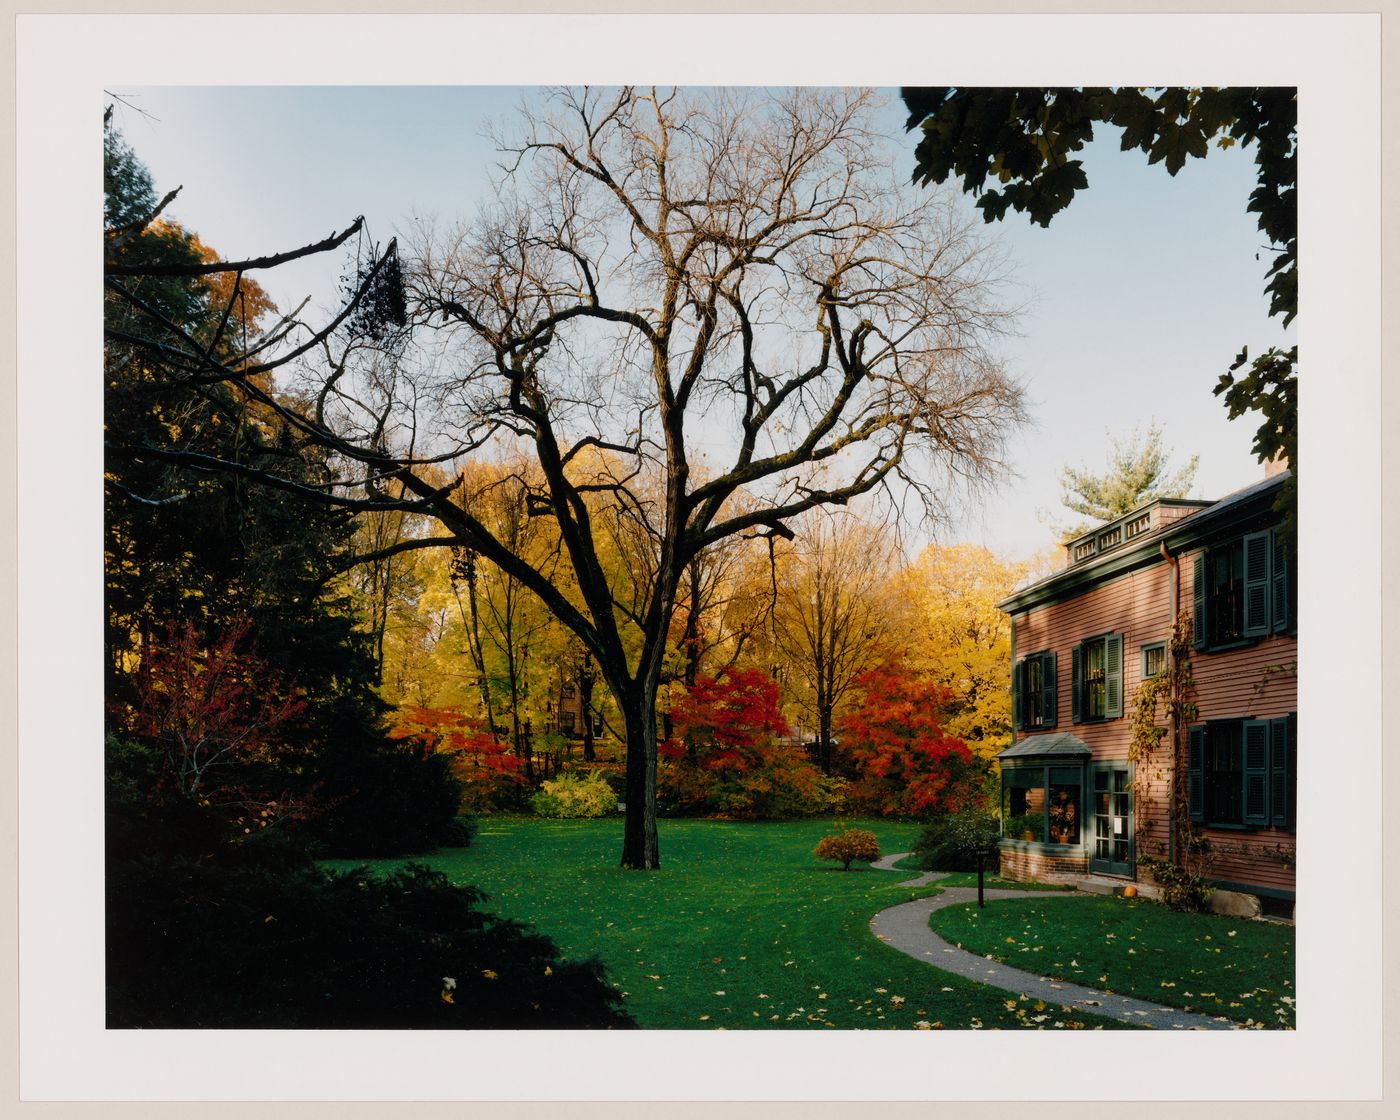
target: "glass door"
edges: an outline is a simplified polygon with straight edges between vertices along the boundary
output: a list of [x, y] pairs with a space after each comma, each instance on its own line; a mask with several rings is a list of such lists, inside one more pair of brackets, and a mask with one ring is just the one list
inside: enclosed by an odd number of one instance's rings
[[1127, 877], [1133, 874], [1133, 859], [1130, 770], [1126, 764], [1097, 764], [1092, 769], [1094, 816], [1094, 828], [1090, 867], [1095, 872]]

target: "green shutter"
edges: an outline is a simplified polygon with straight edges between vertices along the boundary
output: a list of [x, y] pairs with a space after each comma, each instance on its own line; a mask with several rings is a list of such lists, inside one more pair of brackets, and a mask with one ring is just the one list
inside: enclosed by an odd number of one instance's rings
[[1289, 721], [1286, 717], [1270, 720], [1270, 779], [1271, 823], [1277, 827], [1286, 827], [1289, 822], [1288, 744], [1289, 740]]
[[1208, 552], [1200, 551], [1194, 556], [1193, 575], [1193, 614], [1192, 618], [1193, 644], [1196, 649], [1204, 649], [1207, 643], [1206, 596], [1206, 579]]
[[1286, 547], [1281, 533], [1275, 533], [1273, 547], [1272, 593], [1272, 629], [1276, 633], [1285, 631], [1289, 624], [1289, 575]]
[[1024, 693], [1024, 661], [1018, 661], [1012, 666], [1011, 702], [1013, 730], [1022, 730], [1024, 726], [1023, 699]]
[[1288, 806], [1289, 812], [1288, 827], [1296, 830], [1297, 818], [1297, 800], [1298, 796], [1297, 779], [1297, 713], [1292, 713], [1287, 717], [1288, 727], [1288, 750], [1287, 761], [1288, 783]]
[[1042, 677], [1043, 681], [1043, 708], [1045, 715], [1044, 727], [1054, 727], [1057, 722], [1057, 687], [1056, 654], [1051, 652], [1043, 655]]
[[1072, 650], [1072, 701], [1071, 706], [1072, 722], [1077, 723], [1082, 721], [1083, 663], [1083, 653], [1082, 646], [1076, 645]]
[[1110, 634], [1105, 637], [1105, 718], [1117, 718], [1123, 715], [1123, 661], [1122, 656], [1123, 634]]
[[1265, 532], [1246, 535], [1243, 539], [1244, 563], [1244, 635], [1249, 636], [1262, 636], [1270, 631], [1270, 604], [1274, 593], [1271, 579], [1270, 564], [1272, 549], [1271, 533]]
[[1265, 825], [1269, 823], [1269, 721], [1246, 720], [1242, 722], [1244, 741], [1244, 793], [1243, 820], [1246, 825]]
[[1187, 797], [1189, 818], [1192, 823], [1201, 823], [1204, 818], [1204, 775], [1205, 729], [1204, 725], [1189, 727], [1188, 771], [1187, 776]]

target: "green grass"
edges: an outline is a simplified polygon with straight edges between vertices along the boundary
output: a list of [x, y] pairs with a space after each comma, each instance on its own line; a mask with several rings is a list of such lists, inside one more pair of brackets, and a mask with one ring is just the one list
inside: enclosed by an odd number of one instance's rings
[[[1008, 1006], [1007, 994], [942, 973], [880, 943], [868, 929], [869, 918], [883, 908], [938, 891], [897, 887], [907, 873], [854, 868], [849, 873], [815, 861], [812, 850], [831, 825], [822, 820], [757, 824], [667, 819], [660, 824], [662, 871], [644, 874], [617, 868], [623, 834], [620, 820], [568, 821], [486, 817], [472, 846], [419, 860], [490, 894], [486, 909], [528, 922], [557, 941], [566, 957], [600, 956], [640, 1026], [651, 1028], [912, 1028], [921, 1022], [948, 1029], [1119, 1025], [1080, 1013], [1060, 1014], [1053, 1007], [1038, 1025]], [[883, 851], [908, 849], [918, 826], [880, 821], [853, 822], [876, 833]], [[371, 863], [385, 870], [406, 861]]]
[[1290, 926], [1171, 911], [1151, 901], [1096, 896], [1037, 905], [1029, 901], [992, 902], [980, 914], [976, 905], [950, 907], [932, 914], [930, 924], [945, 939], [964, 948], [1046, 976], [1269, 1028], [1295, 1027], [1294, 930]]

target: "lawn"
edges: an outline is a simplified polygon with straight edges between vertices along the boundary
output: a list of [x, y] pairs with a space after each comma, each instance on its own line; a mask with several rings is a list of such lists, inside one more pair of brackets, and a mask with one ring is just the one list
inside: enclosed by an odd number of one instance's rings
[[[562, 821], [486, 817], [472, 846], [419, 860], [490, 894], [486, 909], [529, 922], [556, 940], [567, 957], [600, 956], [638, 1023], [646, 1028], [898, 1028], [955, 1029], [1119, 1026], [1108, 1019], [1044, 1008], [1037, 1024], [1005, 993], [950, 976], [884, 945], [869, 932], [868, 921], [880, 909], [932, 893], [936, 888], [910, 889], [896, 885], [910, 874], [854, 868], [849, 873], [817, 862], [811, 852], [831, 822], [811, 821], [754, 824], [681, 820], [660, 822], [662, 871], [643, 873], [620, 870], [621, 820]], [[907, 850], [919, 832], [916, 825], [874, 821], [855, 823], [876, 833], [884, 852]], [[372, 866], [391, 868], [405, 861], [380, 861]]]
[[1206, 915], [1176, 913], [1150, 901], [1095, 897], [1037, 905], [1029, 901], [994, 902], [979, 913], [977, 906], [955, 906], [933, 913], [930, 924], [940, 936], [969, 950], [1042, 975], [1269, 1028], [1295, 1027], [1294, 930], [1291, 926]]

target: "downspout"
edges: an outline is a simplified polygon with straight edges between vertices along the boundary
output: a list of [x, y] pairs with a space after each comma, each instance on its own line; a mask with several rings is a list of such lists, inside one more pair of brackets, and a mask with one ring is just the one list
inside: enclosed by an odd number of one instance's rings
[[[1175, 864], [1176, 793], [1179, 732], [1174, 706], [1169, 703], [1169, 732], [1173, 752], [1172, 765], [1169, 769], [1169, 810], [1168, 827], [1169, 862]], [[1169, 604], [1170, 634], [1174, 636], [1178, 610], [1179, 580], [1179, 559], [1171, 554], [1163, 540], [1159, 545], [1159, 553], [1172, 570], [1169, 585]], [[1169, 637], [1166, 652], [1166, 672], [1170, 675], [1173, 671], [1173, 640]]]
[[[1011, 704], [1011, 712], [1012, 746], [1016, 741], [1016, 698], [1014, 689], [1016, 630], [1016, 617], [1014, 612], [1009, 612], [1010, 624], [1010, 636]], [[1006, 836], [1003, 809], [1006, 801], [1004, 765], [998, 762], [998, 816], [1001, 827], [1002, 838]]]

